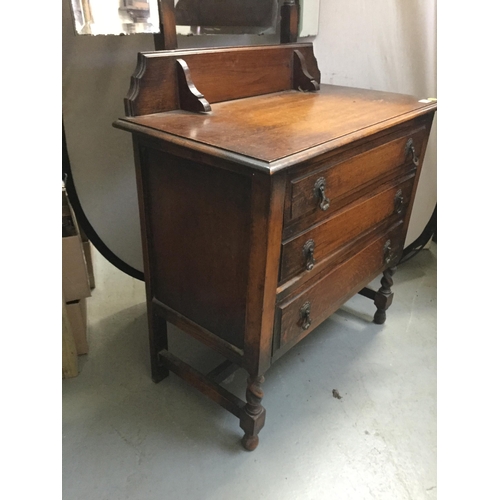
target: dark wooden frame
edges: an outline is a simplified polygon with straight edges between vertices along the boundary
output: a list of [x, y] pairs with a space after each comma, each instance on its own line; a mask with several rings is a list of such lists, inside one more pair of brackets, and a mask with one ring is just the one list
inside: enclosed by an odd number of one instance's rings
[[[141, 53], [125, 103], [127, 119], [117, 120], [115, 126], [133, 133], [142, 234], [149, 329], [152, 377], [158, 383], [172, 371], [239, 418], [244, 434], [242, 442], [246, 450], [254, 450], [258, 444], [258, 434], [265, 422], [265, 410], [262, 406], [264, 375], [270, 364], [310, 332], [305, 330], [283, 348], [276, 344], [276, 321], [280, 320], [276, 307], [285, 204], [290, 172], [298, 173], [291, 167], [300, 166], [301, 175], [332, 150], [332, 144], [323, 144], [269, 163], [197, 142], [156, 130], [141, 122], [141, 117], [172, 112], [207, 114], [215, 104], [249, 97], [293, 91], [316, 92], [320, 87], [320, 73], [310, 44], [285, 44], [273, 46], [245, 47]], [[239, 285], [244, 286], [245, 309], [242, 344], [226, 340], [223, 335], [216, 335], [201, 321], [195, 321], [178, 308], [171, 307], [157, 282], [157, 273], [153, 274], [151, 256], [155, 255], [154, 239], [163, 249], [183, 228], [179, 225], [174, 232], [162, 234], [152, 228], [154, 218], [150, 201], [152, 186], [162, 184], [157, 178], [147, 179], [148, 171], [161, 171], [155, 163], [169, 163], [169, 172], [179, 169], [194, 172], [202, 166], [210, 166], [214, 175], [224, 184], [229, 177], [237, 178], [246, 204], [244, 210], [248, 217], [243, 224], [248, 246], [247, 275]], [[341, 137], [334, 154], [341, 158], [345, 148], [364, 147], [367, 139], [373, 142], [387, 140], [386, 135], [405, 134], [406, 128], [413, 130], [427, 130], [435, 108], [434, 104], [413, 109], [409, 114], [364, 127], [351, 138]], [[204, 375], [168, 352], [167, 322], [171, 323], [225, 357], [227, 361]], [[369, 276], [364, 276], [364, 286], [383, 271], [382, 286], [377, 292], [366, 288], [349, 290], [349, 297], [358, 292], [374, 301], [377, 308], [374, 321], [382, 324], [393, 297], [391, 289], [394, 264], [402, 250], [402, 241], [398, 238], [396, 253], [371, 269]], [[230, 393], [218, 383], [224, 375], [239, 366], [249, 373], [245, 402]], [[377, 228], [377, 232], [366, 240], [378, 245], [385, 231], [406, 233], [407, 219]], [[408, 209], [410, 213], [420, 170], [408, 161], [408, 174], [416, 177]], [[207, 266], [219, 270], [209, 254], [201, 256]], [[217, 200], [213, 199], [217, 218], [225, 211]], [[335, 307], [339, 306], [348, 295], [336, 298]], [[324, 266], [317, 278], [331, 271]], [[189, 202], [174, 206], [183, 211]], [[194, 270], [188, 281], [196, 283]], [[160, 197], [168, 200], [169, 192], [163, 192]], [[421, 157], [425, 149], [426, 139], [421, 147]], [[184, 192], [185, 184], [177, 192]], [[185, 178], [194, 179], [189, 173]]]

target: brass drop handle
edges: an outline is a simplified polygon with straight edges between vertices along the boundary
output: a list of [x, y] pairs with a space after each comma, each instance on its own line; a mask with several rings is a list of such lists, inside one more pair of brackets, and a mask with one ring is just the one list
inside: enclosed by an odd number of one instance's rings
[[309, 301], [308, 301], [302, 305], [299, 312], [301, 320], [301, 326], [303, 330], [306, 330], [311, 326], [312, 320], [310, 316], [311, 310], [311, 305]]
[[410, 152], [412, 156], [412, 161], [416, 167], [419, 165], [419, 159], [416, 153], [414, 143], [412, 138], [409, 138], [407, 142], [405, 148], [405, 160], [408, 156]]
[[314, 187], [314, 191], [315, 195], [320, 201], [319, 206], [321, 210], [326, 211], [330, 206], [330, 201], [325, 192], [326, 188], [326, 181], [324, 177], [319, 177], [315, 183]]
[[389, 264], [393, 258], [391, 244], [391, 240], [387, 240], [384, 245], [384, 262], [385, 264]]
[[314, 254], [315, 244], [314, 240], [310, 239], [304, 244], [303, 249], [303, 255], [305, 256], [306, 262], [306, 270], [309, 271], [313, 269], [314, 265], [316, 262], [314, 258]]
[[402, 212], [404, 201], [404, 199], [401, 188], [396, 192], [394, 200], [394, 208], [396, 213], [399, 214]]

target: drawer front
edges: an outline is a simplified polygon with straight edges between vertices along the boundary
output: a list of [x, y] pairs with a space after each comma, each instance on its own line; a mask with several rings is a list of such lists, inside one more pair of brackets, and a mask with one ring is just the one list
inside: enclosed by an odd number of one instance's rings
[[420, 127], [411, 133], [394, 139], [343, 160], [332, 158], [321, 165], [312, 173], [290, 181], [284, 221], [286, 226], [295, 224], [303, 218], [307, 219], [306, 224], [299, 225], [298, 230], [302, 230], [320, 220], [327, 218], [335, 211], [352, 200], [351, 195], [359, 191], [380, 179], [387, 179], [393, 176], [401, 175], [414, 169], [418, 164], [426, 131], [425, 127]]
[[306, 335], [340, 307], [346, 301], [377, 276], [384, 268], [397, 261], [401, 254], [403, 247], [402, 221], [399, 221], [392, 229], [375, 239], [352, 257], [335, 267], [328, 273], [319, 279], [311, 286], [300, 292], [294, 297], [278, 306], [278, 316], [277, 331], [279, 338], [279, 349], [289, 343], [293, 344]]
[[385, 220], [392, 216], [403, 218], [410, 200], [414, 179], [414, 175], [396, 183], [383, 187], [375, 195], [367, 196], [349, 205], [335, 214], [329, 219], [301, 234], [284, 242], [282, 246], [282, 254], [280, 278], [280, 283], [284, 283], [289, 279], [299, 274], [308, 272], [342, 247], [374, 228]]

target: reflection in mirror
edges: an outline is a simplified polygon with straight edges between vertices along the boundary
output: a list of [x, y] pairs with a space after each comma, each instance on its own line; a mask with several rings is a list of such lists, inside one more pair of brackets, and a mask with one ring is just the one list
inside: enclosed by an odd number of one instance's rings
[[274, 34], [276, 30], [279, 2], [278, 0], [175, 0], [175, 11], [177, 31], [180, 34]]
[[[278, 20], [279, 0], [175, 0], [175, 15], [178, 34], [185, 35], [216, 34], [255, 34], [266, 35], [275, 33]], [[82, 35], [115, 35], [141, 33], [160, 33], [159, 21], [158, 0], [71, 0], [76, 33]]]
[[76, 33], [82, 35], [116, 35], [142, 33], [159, 33], [159, 26], [158, 5], [157, 0], [71, 0]]

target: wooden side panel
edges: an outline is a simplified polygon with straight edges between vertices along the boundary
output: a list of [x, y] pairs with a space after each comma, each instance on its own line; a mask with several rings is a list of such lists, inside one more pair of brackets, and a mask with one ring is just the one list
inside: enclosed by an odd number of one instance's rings
[[145, 53], [139, 54], [137, 68], [132, 78], [130, 90], [125, 100], [127, 116], [136, 116], [171, 111], [180, 107], [177, 94], [175, 61], [179, 58], [183, 59], [189, 67], [194, 85], [210, 104], [225, 101], [293, 89], [293, 50], [299, 50], [306, 61], [307, 70], [319, 84], [320, 74], [311, 44], [291, 44], [286, 45], [194, 50], [185, 50]]
[[149, 148], [143, 155], [143, 175], [146, 186], [148, 224], [151, 228], [148, 249], [151, 271], [152, 296], [173, 310], [238, 348], [243, 348], [246, 312], [246, 297], [248, 277], [251, 189], [251, 178], [224, 170], [216, 169]]
[[283, 222], [283, 209], [285, 190], [285, 175], [279, 175], [272, 177], [259, 173], [254, 173], [253, 179], [251, 246], [249, 269], [249, 277], [247, 297], [247, 317], [245, 341], [245, 367], [252, 377], [260, 376], [269, 368], [271, 360], [276, 296], [276, 289], [278, 280], [280, 252]]
[[160, 317], [154, 312], [152, 302], [153, 297], [151, 284], [152, 280], [152, 271], [149, 253], [149, 243], [151, 240], [151, 229], [149, 217], [148, 193], [147, 178], [144, 170], [142, 166], [146, 161], [146, 148], [142, 147], [139, 139], [134, 134], [133, 138], [134, 156], [138, 197], [139, 210], [141, 226], [141, 237], [144, 267], [144, 272], [148, 320], [148, 327], [151, 371], [152, 379], [157, 383], [162, 380], [168, 375], [168, 371], [160, 361], [158, 354], [161, 350], [168, 348], [168, 337], [167, 324], [164, 318]]

